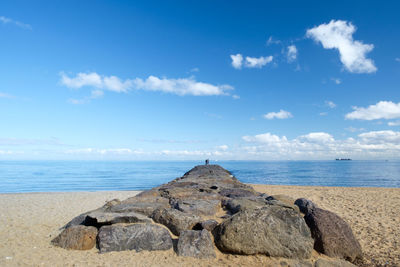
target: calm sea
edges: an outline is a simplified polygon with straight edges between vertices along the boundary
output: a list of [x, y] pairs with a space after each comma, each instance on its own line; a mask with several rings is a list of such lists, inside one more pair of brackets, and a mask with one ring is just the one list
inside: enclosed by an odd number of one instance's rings
[[[0, 161], [0, 193], [29, 192], [83, 191], [122, 190], [144, 190], [167, 182], [182, 175], [196, 165], [204, 163], [197, 161], [148, 161], [144, 162], [120, 161]], [[294, 185], [339, 186], [372, 187], [400, 187], [400, 161], [336, 161], [331, 161], [222, 161], [214, 162], [229, 170], [242, 182], [258, 184]]]

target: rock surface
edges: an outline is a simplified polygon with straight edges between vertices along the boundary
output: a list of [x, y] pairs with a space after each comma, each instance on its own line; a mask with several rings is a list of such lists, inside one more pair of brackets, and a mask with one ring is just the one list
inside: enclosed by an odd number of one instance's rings
[[223, 251], [232, 253], [249, 255], [256, 254], [264, 254], [270, 256], [303, 259], [310, 258], [313, 246], [313, 240], [309, 229], [300, 214], [291, 209], [284, 208], [277, 206], [271, 206], [259, 209], [240, 211], [229, 219], [225, 221], [215, 229], [215, 241], [217, 246]]
[[299, 207], [300, 211], [306, 215], [312, 212], [317, 206], [310, 200], [303, 198], [299, 198], [293, 203]]
[[216, 254], [214, 250], [214, 246], [211, 238], [211, 234], [206, 230], [197, 231], [193, 230], [188, 230], [186, 231], [182, 231], [179, 237], [177, 248], [177, 254], [180, 256], [186, 256], [198, 258], [215, 258]]
[[52, 240], [52, 244], [60, 247], [68, 249], [81, 250], [87, 250], [91, 249], [95, 246], [96, 242], [96, 237], [98, 233], [97, 228], [91, 226], [76, 225], [68, 227], [61, 232], [57, 237]]
[[88, 214], [87, 215], [87, 221], [91, 221], [95, 225], [106, 225], [120, 223], [128, 223], [151, 222], [151, 219], [144, 215], [139, 213], [133, 212], [122, 213], [112, 212], [99, 211], [95, 211]]
[[98, 237], [98, 241], [100, 252], [118, 251], [129, 250], [134, 250], [138, 251], [147, 250], [151, 251], [156, 250], [167, 250], [172, 248], [172, 240], [168, 231], [164, 228], [160, 226], [152, 224], [133, 224], [128, 226], [120, 225], [112, 225], [102, 226], [99, 231]]
[[315, 267], [355, 267], [357, 266], [347, 261], [343, 260], [335, 260], [331, 261], [323, 259], [318, 259], [315, 263]]
[[168, 209], [158, 209], [154, 211], [151, 217], [156, 222], [164, 225], [169, 228], [172, 233], [179, 236], [181, 231], [187, 230], [191, 230], [196, 224], [200, 223], [202, 219], [198, 216], [194, 214], [190, 214], [174, 209], [170, 208]]
[[344, 220], [334, 213], [329, 211], [318, 208], [314, 208], [313, 212], [306, 214], [305, 219], [307, 224], [311, 230], [312, 235], [315, 241], [314, 245], [314, 249], [328, 256], [338, 258], [342, 258], [354, 263], [355, 259], [362, 259], [362, 252], [361, 247], [354, 235], [349, 225]]

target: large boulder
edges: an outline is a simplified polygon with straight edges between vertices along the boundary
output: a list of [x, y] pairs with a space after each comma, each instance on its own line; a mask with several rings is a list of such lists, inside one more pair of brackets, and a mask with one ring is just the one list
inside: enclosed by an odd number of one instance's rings
[[185, 231], [182, 231], [179, 237], [177, 248], [177, 254], [180, 256], [186, 256], [198, 258], [215, 258], [216, 256], [213, 243], [211, 238], [211, 234], [206, 230], [197, 231], [193, 230], [189, 230]]
[[245, 210], [237, 213], [218, 226], [214, 231], [216, 245], [223, 251], [232, 253], [249, 255], [256, 254], [264, 254], [269, 256], [301, 259], [305, 259], [311, 256], [313, 245], [313, 240], [309, 229], [300, 214], [294, 210], [277, 206], [271, 206], [253, 210]]
[[354, 235], [351, 228], [344, 220], [334, 213], [329, 211], [318, 208], [316, 208], [305, 216], [305, 220], [311, 231], [313, 237], [315, 241], [314, 245], [314, 249], [328, 256], [338, 258], [342, 258], [347, 260], [353, 262], [357, 259], [362, 259], [362, 252], [361, 247]]
[[107, 211], [120, 213], [135, 212], [144, 214], [149, 216], [157, 209], [162, 208], [166, 208], [170, 207], [168, 199], [160, 197], [147, 198], [141, 197], [133, 197], [122, 202], [109, 208]]
[[96, 237], [98, 232], [97, 228], [91, 226], [75, 225], [69, 227], [65, 229], [55, 238], [51, 241], [53, 245], [68, 249], [79, 250], [87, 250], [91, 249], [95, 246], [96, 242]]
[[177, 209], [183, 212], [199, 215], [211, 216], [216, 214], [220, 206], [221, 201], [217, 200], [212, 200], [184, 199], [178, 199], [172, 201], [171, 206], [173, 206], [173, 208]]
[[154, 211], [151, 217], [155, 222], [162, 224], [169, 228], [173, 234], [179, 236], [181, 231], [187, 230], [191, 230], [197, 224], [202, 221], [201, 217], [194, 214], [190, 214], [171, 208], [167, 209], [158, 209]]
[[317, 208], [317, 205], [315, 204], [310, 200], [303, 198], [299, 198], [293, 203], [299, 207], [300, 211], [306, 215], [310, 213], [316, 208]]
[[93, 225], [101, 226], [102, 225], [106, 225], [120, 223], [128, 223], [151, 222], [151, 219], [144, 215], [139, 213], [133, 212], [122, 213], [112, 212], [95, 211], [88, 214], [87, 213], [87, 217], [86, 221], [90, 222], [90, 220]]
[[244, 197], [239, 197], [241, 198], [237, 198], [231, 199], [231, 198], [223, 200], [222, 202], [222, 206], [228, 211], [232, 214], [234, 214], [240, 211], [258, 209], [266, 206], [266, 201], [264, 198]]
[[173, 245], [171, 237], [167, 229], [166, 229], [161, 226], [147, 223], [148, 224], [134, 224], [125, 226], [123, 225], [107, 225], [100, 228], [98, 236], [98, 243], [100, 252], [118, 251], [129, 250], [134, 250], [138, 251], [147, 250], [151, 251], [156, 250], [166, 250], [171, 249]]

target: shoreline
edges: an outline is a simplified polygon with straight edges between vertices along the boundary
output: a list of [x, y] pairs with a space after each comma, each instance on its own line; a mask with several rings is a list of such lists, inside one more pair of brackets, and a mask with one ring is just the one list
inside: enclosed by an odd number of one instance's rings
[[[316, 188], [339, 189], [358, 189], [362, 190], [381, 189], [388, 189], [390, 190], [395, 189], [400, 190], [400, 187], [386, 187], [354, 186], [330, 186], [308, 185], [291, 185], [269, 184], [265, 184], [243, 183], [253, 187], [264, 186], [284, 188]], [[33, 194], [67, 194], [72, 193], [70, 194], [81, 193], [99, 193], [122, 192], [130, 192], [139, 193], [143, 191], [150, 190], [151, 188], [147, 189], [141, 190], [109, 190], [87, 191], [50, 191], [28, 192], [0, 192], [0, 196], [3, 195], [12, 195]]]
[[[0, 266], [12, 266], [21, 265], [25, 266], [40, 265], [68, 266], [72, 265], [81, 266], [111, 266], [115, 265], [124, 266], [153, 266], [157, 265], [174, 266], [218, 266], [235, 265], [274, 266], [275, 262], [268, 257], [260, 255], [254, 256], [228, 255], [218, 252], [216, 260], [200, 260], [183, 257], [177, 257], [172, 251], [154, 252], [133, 252], [129, 251], [98, 254], [96, 249], [85, 251], [70, 251], [52, 246], [50, 242], [59, 232], [59, 228], [76, 216], [86, 211], [100, 207], [106, 202], [116, 198], [123, 200], [136, 194], [141, 191], [105, 191], [83, 192], [62, 192], [0, 193], [0, 238], [5, 241], [0, 244]], [[293, 198], [304, 197], [310, 199], [320, 207], [336, 213], [349, 223], [355, 235], [362, 245], [366, 266], [379, 266], [387, 263], [387, 266], [400, 266], [400, 242], [396, 240], [400, 233], [400, 188], [360, 187], [336, 187], [269, 185], [252, 184], [256, 191], [270, 195], [284, 194]]]

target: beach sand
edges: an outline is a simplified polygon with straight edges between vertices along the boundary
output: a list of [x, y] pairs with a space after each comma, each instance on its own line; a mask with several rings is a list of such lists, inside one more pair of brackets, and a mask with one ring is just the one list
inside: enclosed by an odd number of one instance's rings
[[[146, 251], [140, 252], [128, 251], [99, 254], [97, 249], [86, 251], [73, 251], [51, 246], [50, 241], [60, 233], [59, 228], [76, 216], [83, 212], [97, 208], [112, 199], [117, 198], [122, 200], [137, 194], [133, 191], [121, 191], [115, 192], [48, 193], [8, 194], [0, 194], [0, 266], [197, 266], [281, 266], [280, 262], [285, 261], [290, 265], [290, 260], [280, 259], [272, 259], [264, 255], [251, 256], [227, 255], [217, 252], [217, 258], [210, 260], [201, 260], [184, 257], [177, 257], [173, 250], [150, 252]], [[350, 224], [364, 251], [366, 266], [400, 266], [400, 189], [384, 188], [353, 188], [331, 187], [287, 186], [254, 185], [256, 190], [270, 195], [279, 194], [285, 194], [294, 198], [303, 197], [310, 199], [322, 208], [335, 212]], [[313, 261], [318, 257], [327, 258], [314, 252], [312, 257]]]

